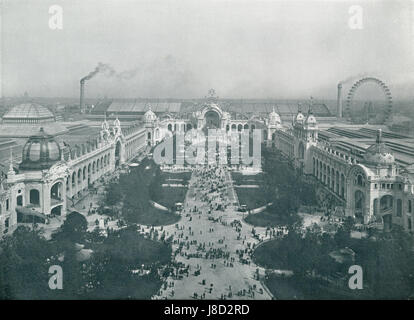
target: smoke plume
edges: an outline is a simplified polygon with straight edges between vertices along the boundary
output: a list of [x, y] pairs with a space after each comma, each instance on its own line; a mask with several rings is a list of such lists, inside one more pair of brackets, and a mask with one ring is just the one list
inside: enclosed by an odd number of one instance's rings
[[130, 70], [119, 72], [116, 71], [113, 67], [108, 64], [106, 64], [99, 62], [95, 69], [81, 79], [81, 83], [87, 80], [89, 80], [98, 74], [101, 73], [108, 77], [114, 77], [120, 80], [127, 80], [133, 78], [137, 74], [138, 70], [138, 68], [137, 68]]

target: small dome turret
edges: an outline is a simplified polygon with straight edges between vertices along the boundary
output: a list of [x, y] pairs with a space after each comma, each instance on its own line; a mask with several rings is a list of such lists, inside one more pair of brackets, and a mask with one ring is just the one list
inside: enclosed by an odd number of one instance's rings
[[380, 128], [377, 133], [376, 143], [370, 146], [366, 151], [364, 155], [364, 161], [368, 164], [377, 166], [380, 165], [390, 165], [394, 164], [395, 160], [394, 156], [391, 149], [387, 146], [385, 144], [382, 140], [382, 131]]
[[144, 116], [145, 122], [152, 122], [156, 120], [157, 118], [156, 114], [152, 111], [151, 107], [150, 105], [148, 111], [145, 112]]
[[278, 113], [276, 113], [274, 107], [273, 108], [273, 109], [271, 113], [269, 115], [269, 124], [272, 125], [276, 125], [281, 124], [281, 119]]
[[304, 122], [306, 126], [316, 126], [317, 123], [316, 118], [313, 114], [313, 112], [311, 108], [310, 108], [307, 116]]
[[304, 116], [301, 111], [298, 111], [298, 114], [296, 115], [295, 122], [298, 123], [303, 123], [304, 119]]

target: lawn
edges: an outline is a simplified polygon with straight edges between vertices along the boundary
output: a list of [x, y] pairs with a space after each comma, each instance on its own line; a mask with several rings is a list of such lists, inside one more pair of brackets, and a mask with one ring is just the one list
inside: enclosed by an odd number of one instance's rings
[[364, 290], [350, 290], [347, 283], [337, 282], [336, 284], [320, 279], [299, 276], [285, 277], [276, 274], [272, 274], [264, 281], [267, 287], [272, 293], [277, 300], [292, 300], [296, 299], [301, 300], [305, 299], [308, 300], [349, 300], [372, 299], [371, 292]]
[[261, 173], [253, 175], [243, 175], [242, 173], [238, 172], [232, 172], [231, 175], [232, 175], [232, 179], [234, 183], [234, 185], [245, 184], [251, 184], [249, 185], [256, 184], [261, 185], [263, 182], [263, 174]]
[[[263, 174], [249, 175], [244, 175], [238, 172], [232, 172], [233, 184], [239, 200], [240, 205], [246, 205], [250, 209], [254, 209], [263, 206], [267, 204], [267, 200], [265, 194], [263, 190]], [[260, 188], [250, 188], [238, 187], [238, 185], [258, 185]]]
[[137, 214], [134, 218], [134, 222], [139, 224], [155, 226], [168, 225], [174, 224], [180, 220], [180, 215], [173, 213], [160, 210], [151, 206], [143, 213]]
[[179, 202], [183, 203], [188, 189], [187, 185], [192, 173], [190, 172], [180, 172], [176, 173], [168, 172], [161, 172], [160, 179], [161, 177], [161, 184], [171, 184], [184, 185], [182, 186], [163, 186], [161, 190], [162, 194], [160, 199], [157, 200], [158, 203], [170, 209], [175, 205], [175, 203]]
[[118, 262], [133, 268], [139, 268], [143, 264], [148, 266], [155, 263], [168, 264], [171, 259], [171, 247], [167, 244], [149, 239], [145, 237], [136, 231], [136, 228], [126, 228], [109, 235], [99, 247], [99, 251], [105, 252]]
[[[183, 202], [187, 191], [187, 186], [177, 187], [162, 187], [164, 183], [179, 184], [186, 184], [191, 175], [191, 172], [185, 172], [175, 173], [163, 172], [158, 169], [158, 165], [151, 160], [145, 158], [139, 166], [135, 168], [128, 174], [121, 176], [119, 185], [121, 189], [120, 193], [125, 195], [123, 198], [123, 206], [122, 213], [127, 222], [156, 226], [174, 224], [180, 219], [180, 216], [171, 212], [166, 212], [153, 207], [150, 203], [152, 200], [170, 209], [171, 209], [176, 202]], [[170, 181], [166, 179], [175, 179]], [[113, 192], [113, 190], [108, 191]]]
[[162, 280], [158, 277], [151, 275], [146, 275], [142, 276], [136, 275], [131, 275], [131, 278], [126, 281], [120, 281], [116, 279], [117, 275], [115, 275], [113, 281], [110, 285], [106, 285], [103, 289], [97, 290], [89, 295], [86, 299], [101, 300], [124, 300], [128, 299], [141, 300], [150, 300], [152, 296], [156, 295], [162, 285]]
[[286, 254], [286, 248], [281, 248], [281, 241], [277, 239], [278, 240], [272, 240], [264, 243], [257, 247], [252, 256], [254, 262], [258, 265], [263, 267], [272, 269], [289, 270], [289, 267], [285, 261], [287, 261]]
[[294, 284], [290, 278], [274, 274], [271, 274], [265, 281], [266, 286], [271, 292], [276, 299], [281, 300], [285, 300], [304, 299], [303, 293], [297, 289], [297, 285]]
[[235, 187], [235, 190], [237, 194], [239, 201], [240, 205], [246, 205], [250, 209], [254, 209], [266, 205], [267, 203], [264, 191], [260, 188], [239, 188]]
[[187, 187], [163, 187], [162, 190], [162, 196], [158, 203], [170, 209], [175, 205], [175, 203], [179, 202], [183, 203], [187, 192]]
[[[176, 172], [178, 173], [170, 172], [162, 172], [161, 175], [162, 183], [186, 183], [191, 177], [192, 172]], [[174, 182], [174, 180], [170, 181], [167, 180], [169, 179], [173, 179], [182, 180], [181, 182], [179, 181]]]
[[286, 219], [281, 218], [279, 215], [270, 213], [266, 211], [264, 211], [259, 213], [247, 215], [245, 219], [244, 220], [248, 223], [255, 226], [262, 227], [273, 227], [277, 226], [286, 225]]

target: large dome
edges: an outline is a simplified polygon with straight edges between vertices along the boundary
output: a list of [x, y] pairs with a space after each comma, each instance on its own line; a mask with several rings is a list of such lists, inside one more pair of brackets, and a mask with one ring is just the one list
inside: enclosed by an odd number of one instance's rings
[[376, 143], [370, 146], [366, 151], [364, 155], [364, 160], [367, 164], [376, 165], [392, 165], [395, 161], [395, 159], [391, 149], [387, 146], [385, 144], [382, 140], [382, 133], [381, 129], [378, 129]]
[[3, 117], [3, 122], [14, 123], [34, 123], [54, 121], [55, 120], [54, 116], [50, 110], [43, 106], [35, 103], [25, 103], [23, 104], [17, 105], [11, 108]]
[[50, 168], [53, 164], [60, 160], [61, 156], [61, 150], [58, 143], [54, 140], [53, 136], [49, 135], [44, 132], [42, 127], [37, 135], [31, 136], [24, 146], [22, 154], [22, 161], [19, 168], [23, 170], [39, 170], [46, 169]]

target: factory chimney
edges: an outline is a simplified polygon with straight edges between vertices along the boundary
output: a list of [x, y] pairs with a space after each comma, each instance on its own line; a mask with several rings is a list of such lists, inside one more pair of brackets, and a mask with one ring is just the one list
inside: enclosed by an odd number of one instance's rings
[[338, 118], [342, 118], [343, 116], [342, 99], [342, 83], [339, 83], [337, 89], [337, 116]]
[[84, 93], [85, 79], [81, 79], [80, 82], [80, 110], [82, 114], [84, 111]]

